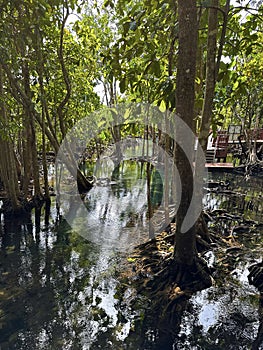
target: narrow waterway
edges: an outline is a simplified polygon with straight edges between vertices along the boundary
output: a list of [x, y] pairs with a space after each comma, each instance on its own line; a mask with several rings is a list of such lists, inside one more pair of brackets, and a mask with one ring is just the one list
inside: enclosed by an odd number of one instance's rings
[[[156, 320], [149, 321], [145, 316], [150, 305], [149, 301], [138, 300], [137, 309], [132, 309], [128, 301], [133, 299], [133, 290], [128, 288], [124, 297], [125, 303], [119, 301], [118, 286], [118, 271], [127, 252], [147, 238], [148, 232], [146, 174], [141, 165], [135, 162], [129, 162], [121, 165], [114, 177], [108, 178], [104, 173], [97, 173], [98, 182], [84, 199], [87, 211], [89, 226], [82, 229], [86, 231], [81, 235], [70, 228], [66, 221], [62, 219], [58, 213], [53, 199], [49, 222], [34, 216], [10, 222], [0, 222], [0, 350], [11, 349], [27, 350], [52, 349], [142, 349], [155, 349], [158, 332], [155, 327]], [[247, 282], [248, 266], [262, 257], [263, 230], [261, 226], [253, 226], [247, 234], [237, 233], [236, 239], [242, 243], [243, 247], [235, 256], [227, 280], [222, 280], [221, 276], [214, 276], [215, 282], [214, 286], [195, 295], [182, 309], [178, 333], [173, 349], [249, 349], [256, 338], [259, 324], [258, 315], [258, 292]], [[233, 221], [229, 225], [235, 225], [234, 215], [244, 215], [245, 219], [263, 223], [262, 208], [263, 180], [254, 178], [245, 181], [241, 176], [221, 173], [210, 175], [213, 181], [229, 183], [228, 188], [231, 195], [224, 192], [208, 192], [203, 199], [205, 208], [226, 210], [233, 215]], [[211, 266], [220, 259], [224, 260], [223, 253], [210, 250], [206, 254], [206, 258]], [[155, 186], [154, 199], [157, 207], [161, 200], [160, 187]], [[69, 208], [71, 199], [69, 194]]]

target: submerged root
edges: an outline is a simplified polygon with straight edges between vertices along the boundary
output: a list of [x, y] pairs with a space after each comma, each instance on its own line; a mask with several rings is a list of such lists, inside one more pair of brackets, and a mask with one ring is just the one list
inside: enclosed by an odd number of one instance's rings
[[[211, 274], [216, 279], [218, 286], [225, 288], [225, 276], [235, 270], [240, 257], [246, 251], [236, 232], [244, 234], [250, 231], [243, 225], [252, 225], [238, 216], [229, 214], [224, 210], [217, 210], [203, 216], [199, 223], [196, 240], [198, 253], [194, 262], [191, 266], [182, 265], [174, 259], [174, 234], [170, 232], [163, 232], [150, 241], [137, 247], [133, 253], [128, 259], [129, 265], [125, 264], [126, 282], [125, 289], [133, 290], [133, 295], [129, 302], [136, 308], [142, 310], [143, 317], [157, 330], [159, 348], [164, 348], [162, 341], [166, 344], [167, 339], [175, 339], [178, 335], [180, 320], [185, 309], [192, 305], [188, 302], [195, 292], [211, 287], [213, 280]], [[263, 262], [250, 266], [249, 282], [259, 289], [262, 300], [263, 279]], [[257, 338], [252, 349], [257, 349], [262, 342], [263, 307], [261, 302], [259, 311], [260, 321], [260, 326]], [[209, 227], [209, 231], [204, 231], [205, 221], [213, 221], [214, 225]], [[232, 223], [227, 230], [222, 230], [222, 226], [225, 222]], [[208, 260], [211, 268], [208, 268], [207, 263], [201, 256]], [[253, 227], [259, 228], [258, 224], [253, 222]], [[170, 225], [173, 233], [173, 224]]]
[[15, 208], [14, 207], [9, 199], [5, 198], [2, 200], [3, 204], [2, 203], [1, 211], [4, 215], [6, 219], [10, 219], [19, 218], [26, 216], [30, 214], [33, 208], [40, 209], [43, 205], [47, 199], [46, 199], [41, 195], [37, 196], [33, 196], [30, 200], [23, 198], [19, 198], [19, 202]]
[[161, 322], [166, 322], [174, 317], [174, 313], [183, 302], [190, 298], [193, 293], [212, 286], [212, 281], [209, 270], [206, 263], [202, 258], [196, 257], [193, 265], [189, 266], [182, 265], [173, 258], [174, 234], [168, 234], [164, 231], [153, 240], [149, 241], [142, 245], [137, 247], [129, 259], [131, 270], [129, 276], [129, 281], [139, 294], [145, 295], [151, 302], [152, 311], [158, 313]]
[[252, 265], [249, 268], [249, 272], [250, 272], [248, 276], [249, 283], [253, 285], [258, 289], [260, 293], [263, 293], [263, 260], [262, 262]]

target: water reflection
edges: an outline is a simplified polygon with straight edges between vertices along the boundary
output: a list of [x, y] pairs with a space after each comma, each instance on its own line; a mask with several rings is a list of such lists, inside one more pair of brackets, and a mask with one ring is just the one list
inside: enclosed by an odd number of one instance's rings
[[210, 174], [211, 179], [215, 182], [220, 182], [228, 184], [227, 190], [223, 190], [209, 191], [204, 197], [203, 201], [205, 208], [212, 210], [219, 209], [223, 209], [228, 211], [232, 214], [243, 215], [245, 219], [250, 219], [263, 222], [263, 178], [251, 177], [246, 180], [243, 176], [230, 173], [224, 173], [220, 172], [216, 173]]
[[22, 221], [4, 222], [1, 227], [1, 248], [0, 261], [1, 283], [0, 294], [1, 298], [0, 315], [1, 319], [0, 340], [1, 349], [90, 349], [91, 345], [99, 339], [101, 344], [109, 344], [111, 337], [116, 345], [121, 344], [129, 331], [132, 314], [126, 321], [117, 308], [117, 301], [115, 297], [117, 281], [115, 275], [120, 257], [114, 250], [110, 250], [108, 246], [99, 246], [91, 243], [72, 231], [64, 220], [57, 222], [55, 206], [52, 204], [51, 219], [48, 228], [44, 221], [38, 222], [34, 216], [26, 218]]
[[[126, 251], [143, 242], [149, 238], [149, 214], [147, 198], [148, 193], [146, 168], [145, 163], [133, 161], [123, 161], [117, 164], [107, 160], [103, 160], [96, 164], [93, 170], [96, 178], [96, 182], [94, 186], [83, 199], [84, 207], [80, 201], [79, 196], [70, 194], [70, 185], [66, 184], [62, 184], [63, 200], [61, 204], [61, 211], [73, 228], [85, 238], [102, 246]], [[153, 226], [154, 232], [158, 232], [163, 219], [163, 179], [158, 170], [152, 168], [151, 175], [150, 198], [153, 211], [151, 218], [151, 223]], [[172, 210], [174, 200], [169, 203]]]
[[[121, 302], [117, 293], [117, 273], [123, 257], [107, 240], [99, 240], [97, 244], [75, 233], [64, 220], [58, 220], [55, 203], [52, 204], [48, 223], [43, 212], [41, 218], [34, 214], [20, 221], [1, 221], [0, 232], [0, 345], [1, 349], [133, 349], [249, 349], [256, 336], [258, 328], [258, 301], [255, 289], [249, 285], [245, 277], [249, 263], [260, 258], [260, 251], [251, 253], [248, 248], [239, 260], [237, 255], [230, 279], [201, 292], [191, 299], [180, 304], [172, 322], [165, 324], [159, 324], [150, 301], [141, 297], [136, 299], [134, 309], [134, 291], [129, 287], [124, 297], [126, 306]], [[136, 165], [135, 170], [137, 178], [120, 168], [115, 176], [94, 188], [84, 200], [87, 207], [91, 227], [89, 234], [98, 237], [110, 234], [129, 248], [131, 242], [125, 239], [130, 233], [130, 229], [144, 225], [147, 218], [145, 180], [141, 174], [141, 168]], [[233, 184], [233, 191], [243, 191], [247, 195], [262, 196], [262, 183], [254, 186], [240, 182]], [[213, 198], [208, 196], [205, 200], [207, 205], [213, 204], [214, 208], [224, 208], [228, 203], [227, 197], [215, 193]], [[247, 247], [262, 243], [262, 233], [257, 236], [243, 239]], [[129, 237], [133, 244], [138, 242], [138, 230]], [[229, 213], [239, 213], [239, 208], [228, 207]], [[69, 197], [69, 205], [74, 206], [74, 198]], [[136, 213], [131, 204], [136, 203]], [[211, 261], [218, 258], [211, 254]], [[230, 179], [223, 177], [223, 181]]]

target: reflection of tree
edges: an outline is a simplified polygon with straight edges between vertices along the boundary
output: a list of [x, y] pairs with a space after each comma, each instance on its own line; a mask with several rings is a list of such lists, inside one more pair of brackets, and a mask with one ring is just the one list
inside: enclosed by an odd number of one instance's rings
[[260, 293], [259, 300], [259, 306], [258, 310], [259, 320], [259, 327], [257, 336], [253, 344], [252, 348], [253, 350], [257, 350], [261, 348], [260, 346], [263, 345], [263, 259], [261, 262], [254, 264], [249, 267], [249, 272], [250, 272], [248, 276], [249, 283], [253, 285], [258, 289]]
[[[31, 330], [36, 327], [38, 323], [45, 324], [52, 316], [52, 311], [54, 303], [54, 299], [50, 290], [41, 284], [42, 275], [40, 271], [41, 258], [38, 239], [34, 239], [32, 222], [29, 216], [22, 221], [14, 220], [10, 222], [5, 221], [4, 234], [5, 239], [2, 244], [0, 257], [2, 273], [7, 273], [6, 278], [2, 279], [2, 290], [4, 294], [4, 298], [1, 307], [5, 315], [2, 321], [1, 339], [5, 345], [11, 336], [12, 341], [8, 345], [12, 347], [18, 343], [18, 332], [22, 330]], [[42, 301], [45, 300], [48, 304], [48, 309], [46, 304]]]
[[151, 199], [153, 208], [155, 208], [159, 207], [162, 201], [163, 195], [163, 182], [160, 173], [156, 170], [154, 169], [152, 173], [151, 186]]
[[259, 315], [259, 324], [258, 333], [256, 338], [252, 346], [252, 350], [259, 350], [263, 344], [263, 293], [260, 294], [259, 305], [258, 313]]
[[135, 319], [134, 327], [130, 332], [128, 337], [125, 341], [127, 348], [136, 349], [150, 349], [155, 350], [164, 349], [168, 350], [173, 349], [177, 349], [176, 345], [180, 330], [182, 317], [189, 303], [187, 298], [180, 298], [172, 312], [168, 310], [165, 316], [164, 314], [163, 305], [160, 303], [159, 305], [151, 303], [150, 301], [139, 299], [135, 302], [139, 304], [134, 308], [140, 310], [140, 316]]
[[[205, 207], [210, 210], [217, 208], [223, 209], [231, 213], [239, 214], [243, 213], [245, 218], [261, 221], [263, 212], [262, 209], [262, 179], [256, 177], [252, 177], [246, 180], [245, 180], [243, 176], [228, 173], [218, 178], [214, 174], [212, 184], [218, 184], [218, 188], [210, 188], [208, 193], [205, 198]], [[223, 185], [229, 183], [228, 188], [225, 188], [219, 184]]]
[[[133, 192], [134, 186], [138, 180], [143, 179], [145, 180], [147, 175], [147, 169], [146, 162], [124, 161], [117, 165], [114, 169], [110, 180], [114, 182], [111, 186], [113, 192], [116, 197], [120, 199], [120, 194], [125, 195], [129, 192]], [[163, 192], [163, 184], [161, 176], [159, 172], [155, 168], [151, 167], [150, 186], [150, 193], [151, 203], [153, 208], [157, 207], [161, 204], [162, 200]], [[140, 190], [136, 193], [139, 197], [143, 191], [143, 185]]]
[[[74, 332], [74, 315], [79, 306], [78, 294], [88, 285], [90, 276], [89, 271], [94, 254], [89, 254], [92, 250], [91, 245], [79, 236], [75, 236], [70, 232], [67, 224], [62, 221], [56, 228], [56, 234], [48, 229], [42, 232], [38, 230], [38, 226], [33, 225], [30, 216], [23, 221], [5, 222], [0, 257], [1, 289], [3, 296], [0, 308], [2, 311], [1, 315], [0, 344], [4, 348], [24, 349], [25, 343], [28, 348], [35, 349], [39, 348], [39, 340], [45, 333], [44, 342], [53, 348], [61, 348], [60, 340], [64, 338], [65, 343], [71, 343]], [[76, 335], [75, 345], [78, 345], [78, 336]]]
[[[123, 161], [116, 165], [112, 173], [111, 180], [112, 181], [111, 188], [113, 193], [117, 198], [121, 198], [129, 193], [134, 193], [134, 187], [138, 184], [138, 180], [145, 179], [146, 173], [146, 168], [138, 162], [132, 161]], [[136, 195], [140, 196], [144, 189], [142, 185]]]

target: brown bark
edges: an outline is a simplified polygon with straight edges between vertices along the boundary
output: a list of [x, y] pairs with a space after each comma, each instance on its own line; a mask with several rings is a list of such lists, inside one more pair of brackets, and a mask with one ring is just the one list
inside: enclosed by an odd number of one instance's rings
[[216, 82], [217, 73], [216, 69], [217, 67], [216, 63], [217, 43], [218, 21], [218, 12], [217, 8], [219, 4], [219, 0], [212, 0], [211, 7], [210, 9], [209, 7], [208, 22], [207, 47], [206, 73], [205, 90], [203, 107], [201, 124], [199, 137], [199, 141], [202, 147], [204, 152], [206, 152], [207, 144], [210, 128], [213, 106], [214, 95]]
[[30, 132], [30, 126], [28, 118], [24, 115], [23, 118], [23, 125], [24, 129], [22, 133], [22, 166], [23, 164], [22, 190], [24, 195], [27, 196], [31, 177], [32, 172], [31, 165], [32, 163], [31, 158], [32, 156], [29, 142], [27, 141], [31, 139]]
[[[38, 27], [36, 28], [37, 44], [37, 51], [39, 64], [37, 72], [38, 71], [40, 90], [41, 97], [42, 113], [41, 118], [42, 116], [42, 128], [41, 132], [42, 136], [42, 163], [44, 179], [44, 184], [45, 200], [50, 203], [49, 183], [48, 178], [48, 167], [46, 155], [46, 138], [45, 131], [46, 127], [45, 122], [46, 124], [46, 116], [48, 116], [49, 125], [51, 125], [51, 130], [53, 133], [53, 127], [49, 118], [47, 105], [46, 96], [43, 79], [44, 71], [44, 63], [42, 51], [43, 47], [42, 46], [43, 42], [41, 34]], [[45, 211], [48, 212], [49, 210]], [[47, 209], [47, 203], [46, 206]], [[55, 132], [54, 135], [55, 137]]]
[[31, 141], [32, 149], [32, 168], [33, 172], [34, 190], [34, 196], [38, 197], [42, 197], [43, 196], [40, 185], [40, 178], [38, 160], [37, 149], [37, 145], [35, 127], [35, 121], [32, 114], [31, 117], [31, 123], [32, 137]]
[[169, 165], [169, 161], [168, 156], [170, 152], [170, 146], [171, 138], [167, 136], [170, 135], [169, 124], [168, 115], [166, 112], [165, 117], [165, 129], [167, 134], [165, 138], [165, 157], [164, 161], [165, 167], [165, 172], [164, 191], [164, 211], [165, 219], [164, 217], [165, 223], [165, 225], [167, 228], [170, 222], [169, 209], [169, 183], [170, 181], [169, 176], [170, 172]]
[[[0, 176], [5, 188], [9, 200], [10, 200], [13, 211], [19, 210], [21, 206], [20, 204], [19, 197], [18, 178], [15, 160], [13, 148], [10, 140], [8, 136], [4, 139], [0, 136], [0, 145], [1, 149], [0, 156]], [[3, 72], [0, 66], [0, 111], [3, 122], [7, 122], [7, 117], [5, 105], [4, 100], [3, 77]]]
[[[196, 57], [197, 49], [197, 12], [196, 1], [192, 0], [178, 0], [179, 46], [177, 66], [176, 97], [176, 111], [179, 117], [181, 117], [188, 126], [193, 130], [195, 89]], [[184, 233], [181, 232], [181, 228], [192, 198], [193, 176], [189, 162], [182, 149], [176, 145], [175, 156], [176, 167], [179, 171], [182, 189], [182, 195], [176, 218], [175, 258], [178, 263], [186, 265], [193, 265], [195, 257], [195, 228], [194, 226]], [[176, 140], [180, 140], [180, 130], [176, 129]], [[190, 153], [194, 146], [189, 141]]]
[[58, 52], [58, 56], [60, 64], [66, 89], [66, 93], [64, 97], [60, 103], [57, 109], [62, 137], [65, 138], [66, 134], [66, 129], [64, 121], [64, 114], [63, 110], [70, 98], [71, 94], [71, 86], [69, 77], [67, 69], [65, 64], [63, 51], [64, 39], [64, 34], [66, 22], [69, 16], [69, 9], [67, 6], [66, 11], [66, 13], [63, 19], [60, 32], [60, 43]]
[[217, 74], [218, 74], [220, 66], [220, 64], [223, 52], [223, 48], [225, 43], [227, 27], [228, 20], [230, 8], [230, 0], [226, 0], [225, 9], [224, 7], [223, 14], [224, 18], [223, 19], [223, 24], [220, 38], [218, 51], [217, 55], [216, 70]]
[[[27, 138], [25, 141], [27, 145], [27, 149], [28, 153], [26, 156], [30, 162], [30, 166], [32, 170], [31, 176], [32, 176], [34, 184], [34, 195], [38, 197], [42, 195], [40, 186], [39, 173], [39, 169], [37, 155], [37, 148], [35, 130], [35, 122], [33, 113], [29, 107], [24, 107], [24, 110], [26, 122], [25, 129], [26, 127], [26, 134]], [[31, 91], [30, 84], [30, 74], [28, 64], [29, 63], [25, 62], [22, 68], [24, 88], [25, 93], [30, 101], [33, 95]], [[27, 188], [24, 188], [24, 191], [27, 191]]]
[[204, 100], [199, 138], [199, 141], [202, 147], [204, 152], [206, 152], [207, 144], [210, 128], [212, 116], [215, 88], [219, 70], [225, 39], [227, 27], [229, 8], [230, 10], [230, 0], [226, 0], [226, 4], [224, 10], [220, 12], [222, 12], [224, 17], [223, 22], [218, 51], [217, 50], [218, 19], [219, 5], [220, 5], [219, 0], [212, 0], [211, 7], [209, 8], [208, 21], [207, 55], [206, 70], [206, 78]]

